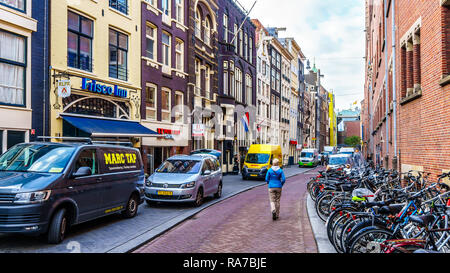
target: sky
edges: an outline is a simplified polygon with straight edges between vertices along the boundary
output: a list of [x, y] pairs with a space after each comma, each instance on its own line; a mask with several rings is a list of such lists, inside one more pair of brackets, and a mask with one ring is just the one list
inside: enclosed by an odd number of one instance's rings
[[[347, 109], [357, 100], [359, 108], [360, 102], [364, 97], [364, 67], [365, 43], [364, 39], [365, 17], [365, 4], [363, 0], [256, 0], [256, 4], [250, 14], [251, 19], [258, 18], [265, 27], [285, 27], [287, 31], [278, 33], [280, 37], [293, 37], [297, 41], [306, 57], [310, 60], [311, 68], [314, 63], [324, 76], [321, 80], [322, 85], [329, 91], [334, 93], [336, 97], [336, 109]], [[249, 11], [255, 0], [238, 0]]]

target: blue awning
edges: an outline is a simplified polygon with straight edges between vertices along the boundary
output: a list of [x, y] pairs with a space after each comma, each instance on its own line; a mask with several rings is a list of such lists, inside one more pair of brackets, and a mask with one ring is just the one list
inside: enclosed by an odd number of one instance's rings
[[160, 135], [156, 132], [149, 129], [137, 122], [129, 121], [103, 119], [95, 118], [79, 117], [73, 116], [61, 115], [62, 118], [69, 123], [80, 130], [85, 132], [89, 134], [93, 137], [155, 137]]

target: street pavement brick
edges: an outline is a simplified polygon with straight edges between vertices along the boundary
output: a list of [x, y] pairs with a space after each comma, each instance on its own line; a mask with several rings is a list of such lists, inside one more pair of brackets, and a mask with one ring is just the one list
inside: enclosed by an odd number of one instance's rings
[[228, 199], [207, 209], [143, 246], [134, 252], [139, 253], [317, 253], [318, 251], [306, 209], [306, 183], [312, 175], [302, 174], [288, 179], [283, 190], [281, 201], [281, 211], [279, 220], [272, 221], [270, 210], [267, 186], [261, 186]]

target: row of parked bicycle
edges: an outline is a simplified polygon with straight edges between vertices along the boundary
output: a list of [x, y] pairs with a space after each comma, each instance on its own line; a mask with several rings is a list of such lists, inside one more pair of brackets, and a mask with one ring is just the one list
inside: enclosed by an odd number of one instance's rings
[[359, 169], [347, 170], [343, 167], [326, 171], [322, 171], [308, 182], [308, 191], [315, 204], [315, 208], [320, 219], [325, 222], [328, 238], [338, 253], [415, 253], [419, 252], [434, 253], [450, 253], [450, 229], [449, 225], [450, 209], [450, 187], [441, 181], [445, 178], [450, 177], [450, 173], [443, 173], [435, 181], [431, 181], [430, 174], [419, 172], [398, 173], [397, 171], [369, 167], [368, 163]]

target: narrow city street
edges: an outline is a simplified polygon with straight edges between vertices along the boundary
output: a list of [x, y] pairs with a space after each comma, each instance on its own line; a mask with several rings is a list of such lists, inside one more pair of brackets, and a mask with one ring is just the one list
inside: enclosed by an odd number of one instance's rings
[[[256, 186], [266, 184], [262, 181], [252, 180], [242, 180], [241, 176], [233, 175], [224, 176], [223, 194], [221, 199], [215, 199], [212, 197], [208, 197], [200, 208], [193, 207], [192, 204], [164, 204], [162, 203], [150, 206], [145, 203], [139, 207], [138, 215], [134, 218], [130, 219], [124, 219], [119, 215], [113, 215], [76, 226], [70, 229], [65, 241], [58, 245], [48, 245], [44, 237], [32, 237], [23, 235], [5, 234], [0, 234], [0, 253], [66, 253], [70, 252], [93, 253], [105, 253], [109, 252], [124, 253], [133, 249], [149, 240], [170, 228], [191, 217], [208, 206], [220, 206], [221, 203], [217, 203], [239, 193]], [[313, 169], [303, 168], [299, 168], [295, 165], [284, 169], [287, 177], [306, 172], [314, 171]], [[246, 200], [244, 203], [252, 204], [254, 200]]]
[[306, 184], [316, 171], [310, 171], [305, 173], [289, 178], [286, 183], [282, 193], [280, 218], [276, 221], [272, 220], [269, 203], [267, 186], [263, 185], [235, 196], [224, 201], [203, 211], [135, 251], [137, 253], [317, 253], [318, 251], [306, 209]]

